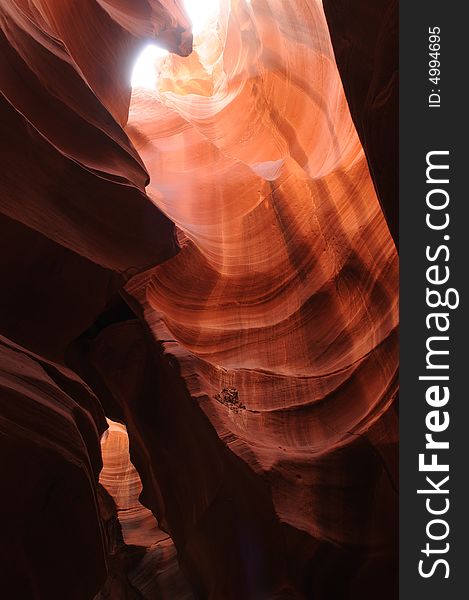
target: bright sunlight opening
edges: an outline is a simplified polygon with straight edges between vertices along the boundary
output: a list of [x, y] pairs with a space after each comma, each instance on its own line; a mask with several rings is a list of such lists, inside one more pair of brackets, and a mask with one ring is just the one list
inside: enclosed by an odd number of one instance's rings
[[[168, 51], [161, 48], [155, 44], [150, 44], [142, 51], [135, 64], [131, 78], [131, 83], [132, 87], [155, 89], [157, 76], [157, 65], [164, 57], [168, 55]], [[192, 30], [194, 37], [198, 36], [217, 18], [219, 10], [219, 0], [184, 0], [185, 7], [192, 24]]]
[[219, 0], [185, 0], [184, 4], [188, 15], [192, 23], [192, 27], [193, 35], [196, 36], [203, 32], [206, 27], [218, 16], [219, 10]]
[[156, 65], [158, 61], [168, 55], [168, 51], [161, 48], [154, 44], [149, 44], [140, 54], [136, 62], [132, 73], [131, 82], [132, 88], [140, 87], [152, 89], [156, 88], [156, 82], [157, 74]]

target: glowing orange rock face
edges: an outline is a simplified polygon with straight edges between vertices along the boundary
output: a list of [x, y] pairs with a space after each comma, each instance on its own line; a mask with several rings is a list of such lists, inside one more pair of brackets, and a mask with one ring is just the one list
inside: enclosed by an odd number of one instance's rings
[[[118, 534], [115, 539], [116, 545], [112, 554], [131, 555], [131, 548], [140, 550], [124, 571], [130, 583], [129, 587], [146, 596], [159, 597], [170, 597], [175, 595], [181, 600], [192, 598], [189, 588], [177, 564], [177, 557], [173, 542], [166, 532], [161, 531], [151, 511], [140, 503], [139, 498], [142, 488], [140, 477], [129, 457], [129, 441], [125, 425], [108, 420], [109, 427], [101, 441], [103, 460], [103, 468], [100, 474], [100, 483], [112, 498], [115, 505], [117, 519], [121, 529], [122, 541]], [[122, 589], [110, 587], [117, 584], [110, 577], [106, 584], [108, 593], [122, 593]]]
[[133, 544], [148, 547], [168, 537], [158, 529], [157, 523], [150, 511], [140, 504], [138, 497], [142, 490], [139, 476], [129, 457], [129, 443], [125, 426], [108, 420], [109, 428], [101, 441], [103, 460], [103, 468], [100, 475], [100, 482], [114, 499], [122, 528], [124, 541], [128, 545]]
[[[190, 58], [168, 57], [159, 65], [161, 85], [155, 90], [134, 90], [127, 129], [150, 174], [149, 197], [179, 227], [181, 246], [179, 254], [153, 270], [148, 280], [128, 283], [128, 289], [139, 298], [156, 339], [164, 341], [167, 354], [184, 355], [181, 372], [219, 434], [253, 469], [275, 482], [272, 490], [275, 508], [282, 520], [314, 536], [342, 543], [358, 542], [353, 528], [340, 527], [331, 513], [325, 522], [318, 517], [318, 505], [326, 500], [314, 488], [314, 480], [329, 466], [328, 457], [369, 430], [388, 410], [396, 395], [397, 349], [397, 254], [373, 188], [364, 154], [351, 119], [335, 62], [321, 3], [243, 2], [223, 3], [218, 27], [195, 41], [194, 53]], [[287, 463], [308, 486], [293, 482]], [[190, 76], [193, 64], [197, 65], [193, 81]]]
[[[0, 334], [5, 334], [3, 389], [14, 389], [19, 403], [7, 403], [0, 423], [10, 462], [4, 479], [16, 487], [22, 459], [43, 436], [54, 442], [42, 461], [31, 461], [41, 485], [40, 503], [56, 495], [54, 466], [58, 461], [84, 498], [75, 510], [73, 496], [55, 510], [71, 528], [54, 525], [51, 541], [41, 540], [44, 557], [62, 554], [68, 543], [79, 568], [72, 581], [77, 598], [208, 598], [212, 600], [394, 598], [396, 538], [395, 456], [397, 437], [397, 253], [377, 198], [363, 150], [346, 101], [329, 33], [343, 74], [347, 75], [348, 56], [340, 37], [342, 16], [358, 37], [359, 25], [338, 2], [325, 2], [330, 27], [318, 0], [220, 0], [220, 11], [195, 38], [193, 54], [187, 17], [179, 0], [86, 0], [80, 3], [57, 0], [16, 0], [0, 5], [1, 153], [4, 170], [0, 198], [2, 245], [15, 257], [0, 263], [2, 278], [11, 283], [3, 298], [8, 314], [0, 314]], [[375, 89], [385, 108], [368, 107], [354, 86], [352, 70], [346, 91], [386, 214], [393, 200], [367, 119], [385, 121], [387, 99]], [[57, 578], [37, 560], [31, 570], [10, 527], [12, 572], [4, 589], [38, 593], [51, 598], [66, 587], [67, 569]], [[156, 89], [129, 89], [131, 67], [145, 40], [156, 38], [174, 53], [155, 64]], [[25, 514], [39, 502], [29, 481], [20, 483], [25, 502], [18, 506], [13, 495], [1, 496], [3, 514]], [[103, 466], [98, 485], [99, 437], [105, 426], [103, 412], [114, 421], [101, 443]], [[370, 15], [370, 28], [382, 22], [379, 11]], [[46, 529], [40, 511], [34, 512], [40, 532]], [[357, 79], [367, 80], [366, 64]], [[66, 423], [63, 432], [53, 419]]]

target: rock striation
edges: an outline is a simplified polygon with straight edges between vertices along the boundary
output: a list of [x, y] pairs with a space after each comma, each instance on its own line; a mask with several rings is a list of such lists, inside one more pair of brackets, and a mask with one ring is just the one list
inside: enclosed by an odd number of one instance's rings
[[[10, 598], [62, 599], [266, 600], [397, 597], [397, 398], [398, 340], [396, 4], [308, 0], [223, 0], [204, 28], [193, 36], [183, 2], [178, 0], [10, 0], [0, 4], [0, 153], [4, 167], [0, 182], [0, 272], [4, 286], [0, 303], [0, 380], [1, 510], [8, 516], [0, 570], [2, 588]], [[154, 61], [154, 88], [130, 88], [130, 74], [138, 53], [152, 40], [171, 51]]]

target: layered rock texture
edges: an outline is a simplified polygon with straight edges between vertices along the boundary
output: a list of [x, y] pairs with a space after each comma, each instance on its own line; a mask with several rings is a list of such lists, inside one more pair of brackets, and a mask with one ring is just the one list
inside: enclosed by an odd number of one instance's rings
[[[397, 109], [396, 4], [390, 1], [345, 3], [341, 1], [221, 0], [194, 39], [182, 0], [6, 0], [0, 3], [0, 152], [3, 164], [0, 194], [0, 271], [3, 283], [0, 317], [0, 397], [1, 505], [6, 524], [0, 565], [1, 587], [9, 598], [100, 600], [244, 600], [396, 598], [398, 282], [397, 235]], [[131, 67], [146, 44], [155, 40], [171, 53], [154, 60], [151, 88], [130, 88]]]

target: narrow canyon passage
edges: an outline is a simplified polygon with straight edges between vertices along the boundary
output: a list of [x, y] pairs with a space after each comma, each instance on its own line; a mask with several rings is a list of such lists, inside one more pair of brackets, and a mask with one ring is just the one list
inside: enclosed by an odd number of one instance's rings
[[395, 597], [397, 494], [398, 253], [396, 248], [395, 141], [397, 87], [393, 57], [396, 3], [386, 0], [371, 10], [367, 4], [310, 0], [211, 0], [203, 5], [175, 0], [88, 0], [78, 3], [55, 0], [13, 0], [0, 4], [1, 152], [5, 172], [0, 197], [1, 276], [6, 285], [1, 308], [0, 435], [4, 456], [2, 510], [11, 516], [2, 550], [5, 555], [2, 586], [12, 598], [273, 600], [291, 599], [339, 600]]

